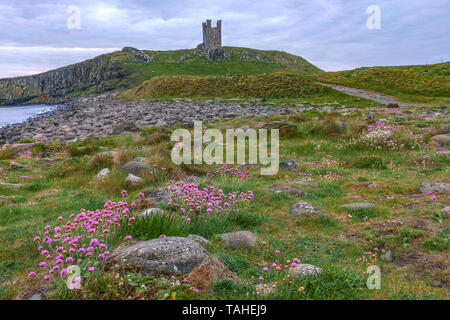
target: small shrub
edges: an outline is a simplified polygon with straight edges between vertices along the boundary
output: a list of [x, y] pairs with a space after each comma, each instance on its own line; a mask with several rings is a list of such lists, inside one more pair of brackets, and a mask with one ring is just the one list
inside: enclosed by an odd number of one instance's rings
[[387, 169], [387, 165], [385, 161], [380, 157], [376, 156], [361, 156], [363, 157], [359, 157], [355, 158], [350, 164], [350, 167], [354, 167], [364, 169]]
[[109, 154], [101, 153], [96, 155], [89, 161], [88, 165], [88, 169], [91, 170], [97, 170], [105, 168], [111, 168], [113, 164], [113, 157]]

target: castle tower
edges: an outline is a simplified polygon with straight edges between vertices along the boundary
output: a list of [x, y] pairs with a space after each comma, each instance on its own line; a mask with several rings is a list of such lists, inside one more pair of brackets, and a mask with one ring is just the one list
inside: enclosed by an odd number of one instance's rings
[[212, 27], [211, 22], [211, 20], [207, 20], [207, 21], [202, 23], [203, 31], [203, 43], [198, 46], [200, 50], [201, 49], [208, 51], [222, 48], [221, 26], [221, 20], [217, 21], [216, 27]]

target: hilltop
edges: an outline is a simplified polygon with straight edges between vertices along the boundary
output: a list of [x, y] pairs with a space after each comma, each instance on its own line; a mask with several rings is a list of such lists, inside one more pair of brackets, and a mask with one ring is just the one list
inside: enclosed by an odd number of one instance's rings
[[248, 75], [278, 72], [287, 72], [298, 75], [311, 75], [321, 73], [321, 70], [301, 57], [279, 51], [269, 51], [235, 47], [223, 47], [224, 58], [220, 60], [211, 60], [206, 57], [197, 49], [192, 49], [169, 51], [158, 51], [138, 50], [134, 48], [127, 47], [120, 51], [106, 54], [78, 63], [36, 75], [5, 79], [0, 79], [0, 104], [10, 104], [28, 102], [49, 102], [56, 98], [86, 94], [94, 95], [110, 91], [122, 91], [137, 86], [143, 82], [157, 76], [185, 75], [200, 76], [221, 76]]

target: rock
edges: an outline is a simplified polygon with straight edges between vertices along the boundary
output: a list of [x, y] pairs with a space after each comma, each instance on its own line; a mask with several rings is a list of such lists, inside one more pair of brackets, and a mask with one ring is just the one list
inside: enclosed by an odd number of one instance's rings
[[137, 157], [132, 161], [140, 162], [144, 162], [148, 160], [148, 158], [146, 157]]
[[256, 235], [249, 231], [237, 231], [239, 232], [221, 234], [220, 237], [221, 239], [224, 243], [226, 248], [236, 248], [234, 249], [243, 248], [248, 248], [253, 247], [257, 245], [258, 239]]
[[127, 133], [125, 132], [131, 133], [136, 132], [141, 130], [142, 128], [136, 125], [135, 123], [131, 122], [124, 122], [126, 123], [121, 123], [113, 127], [112, 132], [112, 134], [118, 134]]
[[385, 253], [380, 256], [383, 261], [390, 262], [392, 261], [392, 252], [389, 248]]
[[280, 134], [295, 133], [297, 129], [297, 126], [293, 123], [288, 121], [282, 120], [284, 121], [276, 121], [264, 124], [262, 127], [264, 129], [269, 129], [267, 130], [274, 129], [278, 129]]
[[131, 185], [135, 185], [139, 184], [142, 180], [141, 178], [134, 175], [130, 173], [125, 179], [125, 182], [130, 184]]
[[0, 182], [0, 186], [7, 187], [15, 188], [19, 188], [23, 186], [22, 184], [18, 184], [8, 183]]
[[153, 126], [160, 128], [168, 128], [168, 126], [166, 122], [161, 120], [158, 120], [156, 124]]
[[450, 134], [442, 134], [434, 136], [431, 139], [431, 141], [434, 141], [442, 145], [450, 146]]
[[390, 108], [399, 108], [399, 104], [395, 103], [389, 103], [387, 107]]
[[109, 176], [111, 172], [109, 168], [105, 168], [103, 169], [95, 176], [99, 179], [105, 178], [105, 177]]
[[170, 186], [162, 188], [159, 189], [149, 194], [148, 197], [149, 198], [155, 199], [158, 204], [163, 203], [167, 204], [168, 200], [170, 199], [178, 196], [182, 194], [182, 190], [175, 185], [170, 185]]
[[2, 149], [12, 149], [16, 155], [18, 155], [24, 152], [29, 150], [31, 147], [35, 146], [36, 143], [26, 143], [20, 144], [22, 143], [18, 143], [16, 144], [6, 144], [2, 146]]
[[370, 122], [374, 122], [376, 119], [376, 117], [374, 113], [370, 112], [368, 114], [364, 115], [364, 118], [363, 119]]
[[375, 208], [375, 205], [371, 203], [363, 202], [365, 203], [354, 203], [342, 205], [341, 208], [349, 210], [358, 210], [371, 209]]
[[279, 167], [282, 168], [291, 170], [296, 168], [297, 166], [297, 164], [295, 160], [290, 160], [286, 161], [283, 161], [279, 163]]
[[450, 123], [447, 124], [441, 127], [440, 132], [442, 134], [450, 134]]
[[446, 182], [425, 182], [427, 183], [422, 183], [419, 187], [419, 191], [424, 194], [433, 193], [450, 193], [450, 183]]
[[320, 210], [316, 208], [312, 205], [309, 203], [305, 201], [300, 201], [296, 203], [295, 203], [291, 209], [290, 214], [294, 216], [321, 216], [325, 214]]
[[122, 52], [132, 53], [134, 52], [138, 52], [139, 50], [133, 47], [124, 47], [122, 50]]
[[372, 131], [368, 133], [361, 137], [361, 141], [364, 142], [370, 142], [368, 143], [375, 142], [382, 142], [391, 140], [393, 138], [393, 134], [391, 131], [383, 130], [378, 130], [376, 131]]
[[282, 193], [290, 195], [296, 197], [298, 197], [304, 194], [305, 193], [301, 190], [291, 186], [279, 186], [275, 188], [272, 190], [276, 193]]
[[43, 300], [43, 295], [40, 293], [36, 293], [34, 294], [29, 298], [26, 300]]
[[432, 280], [431, 285], [435, 287], [443, 287], [442, 282], [438, 280], [434, 279], [436, 280]]
[[10, 163], [10, 167], [13, 168], [20, 169], [25, 168], [29, 167], [28, 166], [20, 164], [14, 161], [11, 161]]
[[313, 265], [309, 264], [297, 264], [294, 268], [290, 268], [289, 272], [296, 277], [314, 276], [318, 276], [322, 273], [322, 269]]
[[348, 126], [347, 123], [340, 121], [336, 121], [336, 123], [341, 130], [344, 131], [346, 130]]
[[208, 244], [209, 242], [209, 241], [202, 237], [198, 235], [196, 235], [191, 234], [186, 237], [189, 239], [195, 241], [201, 244]]
[[122, 167], [122, 171], [126, 174], [132, 174], [136, 176], [140, 176], [145, 172], [151, 172], [153, 171], [153, 167], [147, 163], [136, 161], [131, 161], [126, 164]]
[[141, 216], [149, 216], [158, 214], [163, 215], [166, 213], [161, 209], [159, 208], [148, 208], [150, 209], [146, 209], [141, 212]]
[[441, 214], [444, 215], [450, 215], [450, 206], [447, 206], [441, 210]]
[[180, 237], [165, 237], [146, 241], [116, 249], [107, 260], [106, 265], [108, 269], [115, 265], [128, 271], [137, 272], [145, 275], [149, 275], [157, 272], [161, 272], [171, 274], [187, 274], [194, 270], [204, 259], [208, 258], [208, 253], [201, 245], [196, 242], [186, 238]]

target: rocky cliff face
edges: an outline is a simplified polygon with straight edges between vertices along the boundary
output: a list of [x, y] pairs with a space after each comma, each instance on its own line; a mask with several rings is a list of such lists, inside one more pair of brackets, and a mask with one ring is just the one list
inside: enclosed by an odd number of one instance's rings
[[[86, 61], [58, 69], [35, 75], [15, 78], [0, 79], [0, 105], [22, 103], [38, 98], [51, 100], [52, 98], [63, 97], [71, 93], [97, 85], [105, 81], [122, 78], [126, 75], [126, 71], [121, 68], [118, 63], [110, 59], [109, 55], [103, 55]], [[99, 93], [103, 91], [108, 91], [108, 86], [104, 86], [99, 89]]]

